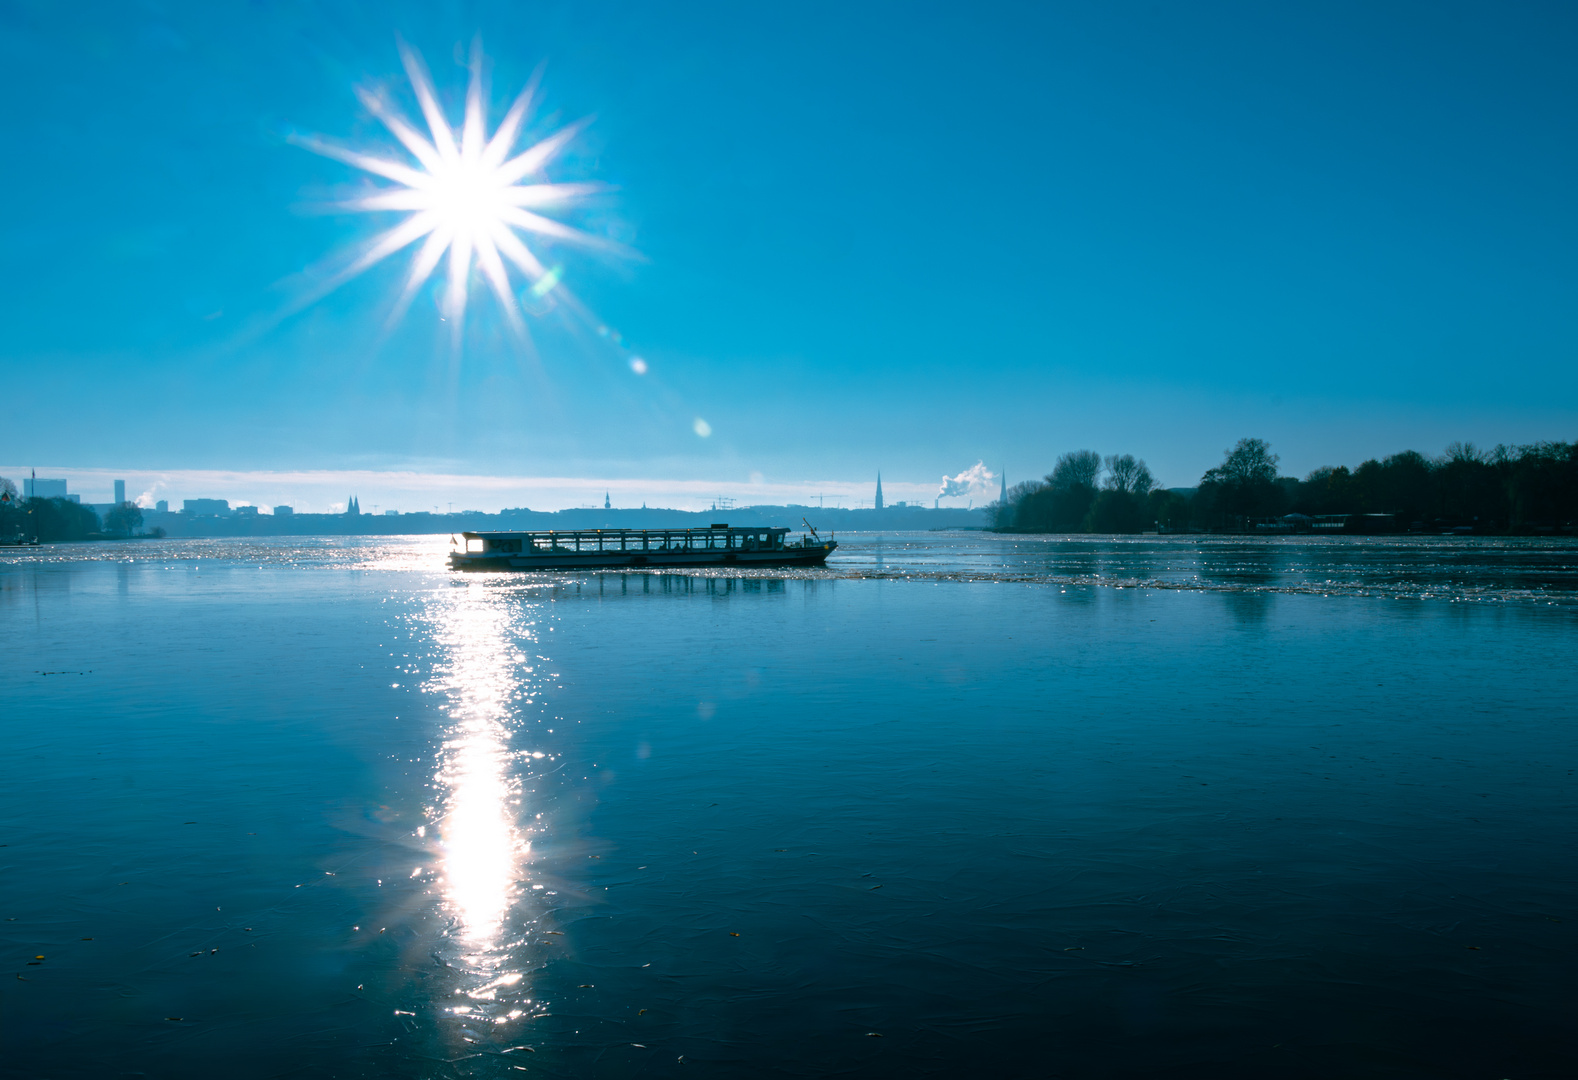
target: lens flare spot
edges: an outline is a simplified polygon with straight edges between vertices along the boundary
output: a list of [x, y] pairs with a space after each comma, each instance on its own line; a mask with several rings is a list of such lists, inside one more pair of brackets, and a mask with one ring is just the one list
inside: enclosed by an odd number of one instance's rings
[[562, 279], [563, 273], [563, 266], [555, 266], [538, 280], [529, 290], [532, 296], [538, 299], [545, 297], [556, 288]]
[[645, 375], [649, 369], [648, 363], [641, 357], [637, 356], [631, 358], [629, 362], [629, 366], [634, 373], [638, 375]]
[[694, 420], [693, 429], [696, 435], [704, 439], [710, 437], [713, 432], [711, 425], [704, 419], [698, 417]]

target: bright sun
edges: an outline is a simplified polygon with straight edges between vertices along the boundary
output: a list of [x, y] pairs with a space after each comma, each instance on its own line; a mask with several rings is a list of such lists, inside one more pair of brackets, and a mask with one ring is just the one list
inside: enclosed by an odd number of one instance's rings
[[464, 118], [459, 131], [451, 128], [438, 104], [432, 80], [420, 56], [402, 41], [399, 50], [431, 137], [426, 137], [379, 92], [358, 88], [358, 97], [415, 159], [415, 165], [346, 149], [312, 137], [295, 140], [307, 148], [397, 184], [340, 205], [345, 209], [368, 212], [409, 212], [401, 223], [374, 238], [332, 282], [336, 286], [402, 249], [422, 240], [391, 318], [397, 319], [448, 253], [447, 283], [442, 302], [443, 314], [458, 327], [465, 313], [473, 267], [478, 268], [515, 330], [523, 330], [521, 308], [513, 292], [508, 263], [531, 282], [532, 295], [541, 298], [558, 286], [559, 271], [546, 269], [518, 232], [603, 248], [618, 247], [544, 215], [541, 211], [564, 207], [604, 186], [593, 183], [547, 183], [542, 171], [590, 120], [573, 123], [510, 157], [529, 114], [537, 84], [535, 75], [512, 105], [490, 138], [485, 132], [481, 41], [473, 44]]

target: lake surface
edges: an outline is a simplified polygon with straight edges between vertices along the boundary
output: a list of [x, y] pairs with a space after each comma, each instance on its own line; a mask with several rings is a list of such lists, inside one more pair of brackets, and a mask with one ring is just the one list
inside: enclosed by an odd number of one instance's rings
[[0, 947], [0, 1074], [33, 1077], [182, 1076], [494, 1077], [763, 1076], [1571, 1077], [1578, 1062], [1578, 549], [1569, 541], [994, 537], [988, 534], [848, 536], [827, 572], [461, 576], [442, 570], [448, 537], [187, 541], [0, 551]]

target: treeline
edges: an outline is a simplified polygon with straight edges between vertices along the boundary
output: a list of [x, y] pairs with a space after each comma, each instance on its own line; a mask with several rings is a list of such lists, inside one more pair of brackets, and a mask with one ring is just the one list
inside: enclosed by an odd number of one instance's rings
[[1364, 462], [1352, 471], [1346, 466], [1319, 467], [1302, 480], [1278, 475], [1278, 458], [1265, 440], [1245, 438], [1225, 454], [1223, 462], [1205, 473], [1193, 491], [1160, 489], [1143, 461], [1128, 455], [1103, 457], [1090, 450], [1063, 454], [1047, 477], [1011, 488], [1006, 501], [992, 505], [995, 529], [1014, 532], [1245, 531], [1279, 522], [1291, 528], [1310, 519], [1348, 516], [1356, 529], [1365, 515], [1379, 516], [1387, 530], [1469, 530], [1488, 533], [1539, 533], [1572, 529], [1578, 522], [1578, 443], [1548, 442], [1481, 450], [1468, 443], [1455, 443], [1435, 459], [1413, 450]]
[[142, 525], [142, 511], [129, 501], [110, 508], [102, 521], [95, 509], [64, 498], [19, 498], [12, 482], [0, 476], [0, 541], [11, 543], [36, 539], [42, 542], [76, 541], [111, 536], [128, 537]]

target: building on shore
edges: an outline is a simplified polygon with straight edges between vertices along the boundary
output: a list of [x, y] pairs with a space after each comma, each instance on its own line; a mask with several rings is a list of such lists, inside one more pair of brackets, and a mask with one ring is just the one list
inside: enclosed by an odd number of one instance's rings
[[196, 517], [228, 517], [232, 515], [228, 500], [200, 498], [183, 500], [182, 513]]
[[41, 479], [36, 477], [23, 479], [23, 497], [28, 498], [59, 498], [80, 503], [80, 495], [67, 493], [67, 479]]
[[876, 490], [874, 500], [874, 510], [879, 511], [884, 510], [884, 503], [881, 480], [880, 469], [877, 474]]

